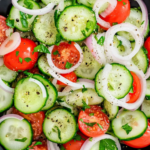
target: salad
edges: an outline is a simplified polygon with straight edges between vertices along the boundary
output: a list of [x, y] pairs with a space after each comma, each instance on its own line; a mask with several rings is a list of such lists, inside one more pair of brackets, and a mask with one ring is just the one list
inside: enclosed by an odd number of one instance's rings
[[4, 113], [0, 120], [0, 143], [6, 150], [121, 150], [121, 143], [137, 149], [146, 147], [150, 145], [150, 66], [150, 37], [147, 37], [149, 33], [149, 24], [147, 8], [142, 0], [135, 0], [140, 7], [131, 8], [129, 0], [26, 0], [12, 0], [12, 6], [7, 18], [0, 16], [0, 113]]

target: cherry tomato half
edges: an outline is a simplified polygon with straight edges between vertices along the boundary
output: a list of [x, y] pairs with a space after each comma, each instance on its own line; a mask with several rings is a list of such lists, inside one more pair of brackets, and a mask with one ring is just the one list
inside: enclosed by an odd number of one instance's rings
[[37, 142], [32, 142], [32, 144], [31, 147], [30, 145], [31, 149], [36, 150], [48, 150], [47, 146], [47, 142], [48, 141], [44, 140], [39, 141], [42, 142], [42, 145], [38, 145], [34, 146], [34, 144]]
[[67, 62], [71, 64], [70, 65], [74, 66], [79, 60], [80, 58], [80, 54], [79, 52], [74, 45], [74, 42], [70, 42], [72, 43], [70, 44], [66, 42], [61, 42], [59, 46], [54, 46], [53, 50], [52, 51], [52, 60], [55, 66], [59, 68], [60, 69], [68, 69], [70, 68], [66, 68], [66, 64]]
[[13, 112], [15, 114], [17, 114], [28, 120], [31, 124], [33, 131], [34, 134], [33, 137], [34, 140], [37, 140], [39, 136], [43, 133], [43, 129], [42, 126], [45, 116], [44, 112], [43, 111], [37, 112], [39, 113], [28, 114], [24, 114], [20, 112], [16, 109], [14, 107]]
[[[69, 80], [73, 82], [76, 82], [77, 81], [77, 77], [75, 73], [73, 72], [66, 74], [61, 74], [62, 76]], [[59, 85], [67, 85], [62, 82], [58, 80], [57, 83]]]
[[[130, 4], [129, 0], [117, 0], [117, 5], [113, 12], [106, 17], [104, 19], [101, 15], [100, 17], [105, 21], [108, 22], [112, 25], [115, 23], [119, 23], [117, 24], [124, 22], [126, 20], [130, 13]], [[104, 30], [108, 30], [107, 29], [101, 26]]]
[[[102, 135], [106, 132], [109, 127], [109, 120], [107, 116], [104, 112], [101, 111], [101, 107], [100, 107], [96, 105], [94, 106], [95, 105], [91, 106], [89, 107], [91, 108], [84, 110], [86, 111], [80, 111], [78, 119], [78, 123], [80, 131], [86, 135], [86, 136], [91, 137], [96, 137]], [[90, 126], [84, 123], [96, 123], [92, 126]], [[90, 114], [93, 113], [93, 115], [92, 116], [88, 114]]]
[[2, 44], [7, 37], [6, 34], [6, 30], [10, 28], [6, 25], [6, 20], [5, 22], [6, 18], [0, 15], [0, 46]]
[[[147, 40], [146, 40], [144, 45], [148, 52], [148, 55], [147, 53], [149, 61], [150, 59], [150, 37], [148, 37]], [[149, 63], [150, 65], [150, 60]]]
[[82, 146], [87, 138], [87, 137], [80, 132], [76, 133], [81, 136], [81, 140], [80, 141], [78, 140], [74, 140], [74, 139], [70, 141], [65, 144], [63, 144], [64, 148], [67, 150], [80, 150]]
[[19, 47], [12, 52], [5, 55], [4, 56], [4, 64], [10, 69], [15, 71], [22, 70], [22, 71], [32, 69], [34, 66], [38, 58], [38, 52], [33, 53], [35, 46], [36, 48], [36, 44], [33, 41], [28, 39], [23, 39], [22, 37]]
[[133, 77], [133, 93], [129, 93], [129, 97], [130, 97], [129, 101], [126, 103], [133, 103], [137, 101], [141, 93], [141, 85], [140, 80], [136, 74], [132, 72], [131, 73]]
[[139, 149], [137, 148], [142, 148], [146, 147], [150, 145], [150, 121], [148, 121], [148, 127], [146, 131], [142, 137], [129, 141], [122, 141], [123, 143], [131, 147], [135, 148]]

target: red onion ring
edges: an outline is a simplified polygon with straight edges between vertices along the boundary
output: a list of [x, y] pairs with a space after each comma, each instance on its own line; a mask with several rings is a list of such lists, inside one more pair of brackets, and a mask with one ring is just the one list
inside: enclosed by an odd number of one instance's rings
[[34, 10], [28, 9], [19, 5], [17, 2], [19, 0], [12, 0], [12, 3], [14, 7], [23, 12], [27, 14], [33, 15], [37, 16], [35, 15], [43, 15], [51, 11], [56, 4], [54, 3], [50, 3], [45, 7], [41, 9], [38, 9]]
[[0, 123], [6, 119], [13, 118], [15, 118], [19, 120], [23, 120], [24, 118], [18, 115], [14, 114], [7, 114], [9, 115], [5, 115], [1, 117], [0, 118]]
[[4, 63], [3, 58], [0, 58], [0, 66], [3, 66]]
[[52, 142], [48, 140], [47, 141], [47, 149], [50, 150], [60, 150], [60, 149], [57, 144]]
[[145, 75], [145, 79], [148, 79], [150, 76], [150, 66], [149, 66]]
[[69, 69], [60, 69], [55, 66], [52, 60], [52, 56], [51, 56], [53, 48], [55, 47], [53, 46], [49, 47], [50, 54], [47, 54], [47, 60], [50, 67], [55, 71], [59, 73], [64, 74], [72, 72], [78, 67], [80, 67], [78, 66], [82, 63], [83, 57], [83, 53], [81, 48], [76, 42], [74, 45], [79, 52], [80, 54], [80, 58], [76, 65], [75, 65]]
[[18, 32], [14, 32], [13, 34], [4, 41], [0, 47], [0, 55], [4, 55], [9, 53], [13, 51], [19, 46], [21, 42], [21, 38], [19, 33]]

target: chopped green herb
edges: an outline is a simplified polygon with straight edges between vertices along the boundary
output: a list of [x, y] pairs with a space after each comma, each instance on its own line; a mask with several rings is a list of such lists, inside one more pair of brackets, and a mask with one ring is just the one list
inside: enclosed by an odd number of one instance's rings
[[22, 18], [20, 19], [21, 21], [21, 23], [24, 28], [28, 28], [28, 23], [26, 19]]
[[84, 100], [82, 100], [83, 106], [82, 110], [83, 109], [84, 110], [92, 107], [88, 106]]
[[56, 41], [55, 45], [58, 45], [56, 46], [60, 45], [61, 39], [62, 39], [60, 34], [57, 34], [56, 37]]
[[34, 146], [38, 145], [42, 145], [42, 142], [39, 141], [35, 143]]
[[88, 32], [92, 26], [93, 24], [93, 22], [92, 21], [88, 21], [86, 25], [86, 31]]
[[60, 150], [67, 150], [62, 146], [64, 145], [61, 145]]
[[26, 14], [20, 11], [21, 18], [26, 19], [27, 19]]
[[73, 90], [69, 91], [72, 92], [73, 92]]
[[50, 53], [47, 47], [42, 44], [39, 45], [34, 48], [34, 52], [41, 52], [50, 54]]
[[107, 150], [105, 149], [110, 150], [117, 150], [118, 149], [116, 145], [115, 141], [114, 141], [110, 139], [104, 139], [100, 141], [100, 144], [99, 149], [102, 150]]
[[98, 39], [97, 44], [101, 45], [102, 47], [104, 45], [105, 37], [103, 36], [101, 36], [99, 40]]
[[82, 91], [83, 94], [86, 90], [87, 92], [87, 87], [86, 89], [84, 84], [83, 86]]
[[123, 5], [126, 5], [126, 2], [123, 2]]
[[14, 28], [14, 20], [12, 20], [8, 17], [6, 20], [6, 22], [7, 26], [8, 26], [12, 28]]
[[27, 57], [23, 59], [27, 62], [33, 61], [32, 60], [32, 59], [28, 57]]
[[69, 41], [68, 44], [71, 44], [73, 42]]
[[94, 35], [95, 40], [98, 41], [97, 35]]
[[33, 5], [32, 2], [27, 1], [29, 0], [24, 0], [24, 3], [28, 9], [33, 9]]
[[85, 122], [82, 122], [88, 126], [92, 127], [97, 123], [95, 122], [89, 123]]
[[29, 18], [29, 19], [33, 17], [33, 15], [26, 14], [27, 18]]
[[141, 25], [143, 25], [145, 21], [142, 21]]
[[60, 129], [56, 126], [54, 127], [57, 129], [58, 135], [59, 140], [61, 141], [61, 133]]
[[57, 51], [53, 52], [53, 55], [56, 55], [60, 53], [56, 50]]
[[16, 51], [16, 56], [20, 55], [19, 54], [19, 51]]
[[79, 118], [79, 121], [83, 122], [83, 121], [82, 117], [80, 120]]
[[86, 36], [85, 30], [80, 31], [82, 32], [83, 36], [87, 37]]
[[121, 1], [123, 0], [119, 0], [117, 1]]
[[76, 134], [74, 138], [73, 137], [74, 141], [79, 141], [84, 140], [86, 139], [83, 139], [80, 135]]
[[27, 71], [24, 71], [23, 73], [28, 76], [31, 77], [33, 77], [33, 74]]
[[20, 56], [19, 58], [19, 62], [22, 63], [23, 61], [23, 60]]
[[92, 141], [94, 139], [91, 137], [90, 136], [89, 141]]
[[28, 139], [25, 137], [21, 139], [15, 139], [15, 141], [22, 142], [24, 142]]
[[90, 133], [90, 129], [88, 128], [87, 129]]
[[118, 44], [117, 48], [121, 46], [122, 46], [122, 42], [123, 41], [119, 40], [119, 44]]
[[74, 65], [72, 64], [67, 61], [65, 67], [67, 69], [69, 69]]
[[94, 116], [94, 113], [90, 113], [89, 116]]
[[132, 130], [132, 127], [128, 125], [128, 123], [124, 125], [123, 124], [122, 129], [124, 129], [125, 130], [128, 135]]
[[103, 127], [98, 123], [96, 124], [100, 127], [99, 128], [103, 130]]
[[113, 26], [118, 24], [119, 23], [115, 22], [111, 24], [113, 25]]

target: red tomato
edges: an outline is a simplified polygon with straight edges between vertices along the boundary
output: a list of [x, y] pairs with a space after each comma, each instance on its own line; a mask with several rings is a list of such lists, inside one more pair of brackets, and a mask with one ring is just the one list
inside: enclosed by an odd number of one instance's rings
[[33, 142], [31, 146], [30, 147], [34, 150], [48, 150], [47, 145], [47, 141], [45, 140], [40, 141], [42, 142], [42, 145], [38, 145], [34, 146], [34, 144], [37, 142]]
[[146, 131], [142, 137], [129, 141], [122, 141], [123, 143], [131, 147], [135, 148], [139, 149], [137, 148], [142, 148], [146, 147], [150, 145], [150, 121], [148, 121], [148, 127]]
[[[126, 20], [130, 13], [130, 4], [129, 0], [120, 0], [122, 1], [117, 1], [117, 5], [113, 12], [106, 17], [104, 19], [101, 15], [100, 17], [107, 22], [109, 22], [112, 26], [113, 24], [114, 23], [119, 23], [117, 24], [124, 22]], [[101, 26], [104, 30], [108, 30], [107, 29]]]
[[[75, 73], [73, 72], [66, 74], [61, 74], [62, 76], [69, 80], [73, 82], [76, 82], [77, 81], [77, 77]], [[58, 80], [57, 83], [59, 85], [67, 85], [62, 82]]]
[[[104, 112], [101, 111], [101, 107], [100, 107], [96, 105], [94, 106], [89, 106], [92, 108], [87, 109], [84, 111], [80, 111], [78, 119], [78, 123], [80, 131], [86, 135], [86, 136], [91, 137], [96, 137], [102, 135], [106, 132], [109, 127], [109, 120], [107, 116]], [[93, 127], [86, 125], [85, 122], [88, 123], [96, 123]], [[88, 115], [92, 113], [94, 113], [94, 116], [89, 116], [91, 115]]]
[[6, 18], [0, 15], [0, 46], [7, 37], [6, 34], [6, 30], [10, 28], [6, 25], [5, 19], [6, 21]]
[[132, 72], [131, 73], [133, 77], [133, 93], [129, 93], [129, 97], [130, 97], [129, 101], [126, 103], [132, 103], [136, 102], [139, 97], [141, 93], [141, 84], [140, 80], [136, 74]]
[[37, 140], [39, 136], [43, 133], [43, 131], [42, 127], [45, 116], [44, 112], [43, 111], [37, 112], [39, 113], [28, 114], [24, 114], [20, 112], [16, 109], [14, 107], [13, 112], [15, 114], [17, 114], [28, 120], [31, 124], [33, 131], [34, 134], [33, 137], [34, 140]]
[[32, 69], [28, 71], [31, 73], [35, 74], [39, 74], [39, 68], [38, 67], [34, 67], [36, 68], [32, 68]]
[[[23, 39], [22, 37], [19, 47], [12, 52], [5, 55], [4, 58], [4, 64], [10, 69], [15, 71], [22, 70], [22, 71], [32, 69], [34, 66], [38, 58], [38, 52], [33, 53], [34, 49], [36, 46], [36, 45], [33, 41], [28, 39]], [[22, 59], [22, 63], [21, 61]]]
[[[150, 60], [150, 37], [148, 37], [147, 40], [146, 40], [144, 45], [148, 52], [148, 55], [147, 53], [149, 60]], [[149, 62], [150, 65], [150, 61]]]
[[76, 140], [72, 140], [68, 142], [65, 144], [63, 144], [64, 148], [67, 150], [80, 150], [82, 146], [87, 138], [87, 137], [80, 132], [78, 132], [78, 136], [79, 134], [82, 138], [80, 141]]
[[54, 46], [53, 50], [52, 51], [52, 60], [55, 66], [59, 68], [60, 69], [66, 69], [66, 67], [65, 67], [67, 62], [71, 63], [73, 66], [78, 62], [80, 58], [80, 54], [79, 52], [74, 45], [74, 42], [73, 42], [70, 44], [66, 42], [63, 42], [62, 44], [61, 42], [59, 46]]

